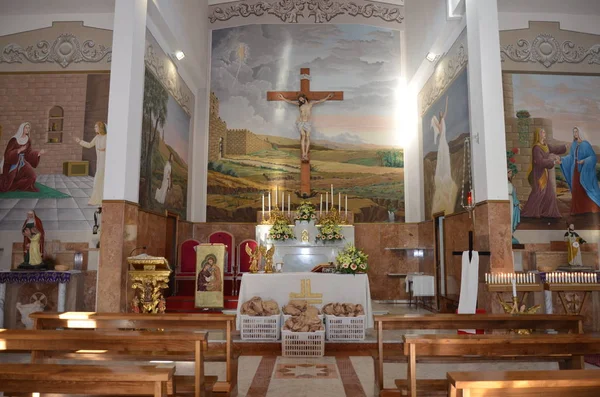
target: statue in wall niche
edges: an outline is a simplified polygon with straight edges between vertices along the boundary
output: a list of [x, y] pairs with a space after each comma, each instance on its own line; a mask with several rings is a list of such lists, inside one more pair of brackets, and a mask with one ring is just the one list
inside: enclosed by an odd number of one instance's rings
[[32, 127], [30, 122], [24, 122], [19, 127], [18, 131], [8, 142], [5, 150], [3, 159], [0, 160], [0, 192], [19, 191], [28, 191], [37, 192], [38, 188], [34, 185], [37, 177], [34, 169], [38, 166], [42, 155], [46, 152], [44, 149], [37, 151], [33, 151], [30, 136]]
[[27, 270], [46, 270], [46, 266], [44, 263], [44, 239], [45, 235], [42, 221], [37, 216], [33, 210], [27, 212], [27, 217], [22, 227], [23, 240], [24, 260], [18, 267], [18, 269]]
[[90, 143], [77, 138], [74, 139], [78, 144], [85, 148], [91, 148], [95, 146], [97, 163], [96, 164], [96, 172], [94, 176], [94, 186], [88, 204], [94, 206], [100, 206], [102, 203], [104, 183], [106, 149], [107, 127], [105, 123], [101, 121], [96, 121], [94, 128], [96, 135]]
[[580, 237], [578, 233], [575, 232], [573, 224], [570, 224], [567, 231], [564, 236], [564, 238], [567, 243], [568, 258], [568, 262], [570, 266], [583, 266], [582, 260], [581, 249], [582, 244], [587, 243], [584, 239]]

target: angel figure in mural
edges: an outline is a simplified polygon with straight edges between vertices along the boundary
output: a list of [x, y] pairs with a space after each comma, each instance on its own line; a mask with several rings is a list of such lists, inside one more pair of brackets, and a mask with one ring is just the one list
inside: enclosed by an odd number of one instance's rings
[[579, 127], [573, 127], [573, 140], [568, 155], [561, 158], [560, 166], [564, 176], [570, 188], [572, 196], [570, 213], [573, 215], [579, 214], [600, 212], [600, 190], [596, 173], [596, 167], [597, 159], [592, 145], [586, 140], [584, 132]]
[[294, 105], [299, 106], [299, 115], [296, 121], [296, 126], [300, 134], [301, 152], [301, 158], [302, 162], [309, 162], [310, 139], [310, 135], [312, 131], [311, 115], [312, 113], [312, 106], [322, 103], [332, 98], [335, 94], [331, 93], [326, 97], [319, 100], [310, 101], [305, 94], [299, 94], [297, 101], [290, 100], [286, 98], [281, 94], [278, 95], [278, 99]]
[[528, 176], [528, 180], [531, 186], [532, 190], [524, 207], [521, 213], [521, 217], [541, 218], [539, 217], [552, 218], [561, 218], [557, 203], [555, 183], [554, 169], [557, 164], [561, 164], [561, 158], [557, 155], [566, 152], [566, 145], [548, 145], [546, 132], [543, 128], [535, 130], [532, 152], [532, 158]]
[[431, 128], [433, 128], [435, 133], [433, 142], [438, 144], [437, 159], [435, 175], [434, 194], [432, 204], [432, 213], [444, 211], [447, 214], [453, 213], [454, 211], [458, 187], [452, 178], [451, 171], [449, 147], [446, 137], [446, 125], [445, 120], [448, 110], [448, 98], [446, 96], [445, 109], [439, 112], [439, 117], [433, 116], [431, 122]]
[[170, 153], [169, 158], [165, 164], [164, 169], [162, 183], [160, 188], [156, 190], [155, 198], [159, 203], [164, 204], [165, 203], [167, 194], [170, 189], [172, 189], [172, 169], [173, 153]]
[[94, 178], [94, 186], [88, 204], [94, 206], [100, 206], [102, 203], [104, 182], [105, 166], [106, 141], [107, 135], [107, 128], [105, 123], [101, 121], [97, 121], [94, 128], [96, 135], [91, 142], [84, 141], [76, 137], [75, 140], [78, 144], [85, 148], [90, 148], [95, 147], [96, 151], [96, 157], [97, 161], [96, 166], [96, 172]]
[[31, 129], [31, 125], [28, 121], [20, 125], [15, 135], [9, 140], [5, 150], [3, 159], [0, 162], [0, 192], [17, 191], [29, 191], [36, 192], [39, 190], [35, 186], [36, 178], [36, 174], [34, 170], [39, 164], [41, 156], [45, 153], [44, 149], [37, 151], [32, 150], [32, 145], [30, 137]]

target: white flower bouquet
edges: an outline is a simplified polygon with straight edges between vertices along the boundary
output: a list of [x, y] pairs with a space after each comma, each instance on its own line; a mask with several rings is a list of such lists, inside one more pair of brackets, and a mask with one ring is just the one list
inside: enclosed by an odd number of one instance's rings
[[349, 274], [366, 273], [368, 266], [367, 262], [368, 256], [363, 251], [358, 249], [352, 244], [348, 244], [345, 249], [338, 254], [336, 258], [337, 266], [337, 272], [340, 273]]

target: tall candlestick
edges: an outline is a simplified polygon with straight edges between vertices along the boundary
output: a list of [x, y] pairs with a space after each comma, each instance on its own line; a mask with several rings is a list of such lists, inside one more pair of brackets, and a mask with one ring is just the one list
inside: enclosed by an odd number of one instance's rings
[[261, 215], [264, 221], [265, 204], [265, 197], [263, 193], [262, 195], [262, 211]]
[[326, 201], [325, 212], [327, 215], [329, 207], [328, 204], [328, 192], [326, 192]]
[[292, 215], [291, 214], [291, 196], [292, 195], [288, 194], [288, 216]]
[[514, 277], [512, 280], [512, 287], [513, 297], [517, 297], [516, 283], [516, 279]]
[[345, 218], [347, 221], [348, 211], [348, 197], [346, 194], [345, 199]]
[[341, 214], [341, 192], [338, 192], [338, 209]]
[[331, 184], [331, 198], [332, 206], [334, 205], [334, 201], [333, 190], [333, 184]]
[[276, 184], [275, 191], [275, 207], [279, 206], [278, 205], [278, 187]]
[[320, 214], [318, 215], [321, 215], [322, 211], [323, 211], [322, 206], [323, 203], [322, 194], [320, 196], [320, 205], [319, 210]]
[[269, 190], [268, 197], [268, 211], [270, 215], [271, 209], [271, 193]]

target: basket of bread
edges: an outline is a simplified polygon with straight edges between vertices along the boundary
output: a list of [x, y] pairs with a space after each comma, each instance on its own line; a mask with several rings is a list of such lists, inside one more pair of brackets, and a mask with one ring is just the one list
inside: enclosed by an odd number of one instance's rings
[[364, 308], [361, 304], [343, 303], [330, 303], [323, 306], [322, 312], [325, 316], [326, 334], [327, 340], [332, 341], [341, 341], [364, 340], [365, 336], [365, 313]]
[[265, 300], [256, 296], [243, 304], [240, 310], [241, 336], [241, 340], [279, 340], [281, 327], [281, 316], [278, 304], [273, 300]]
[[291, 300], [283, 309], [282, 350], [283, 357], [320, 357], [324, 355], [325, 345], [325, 329], [323, 325], [323, 317], [320, 313], [318, 308], [310, 305], [304, 300]]

